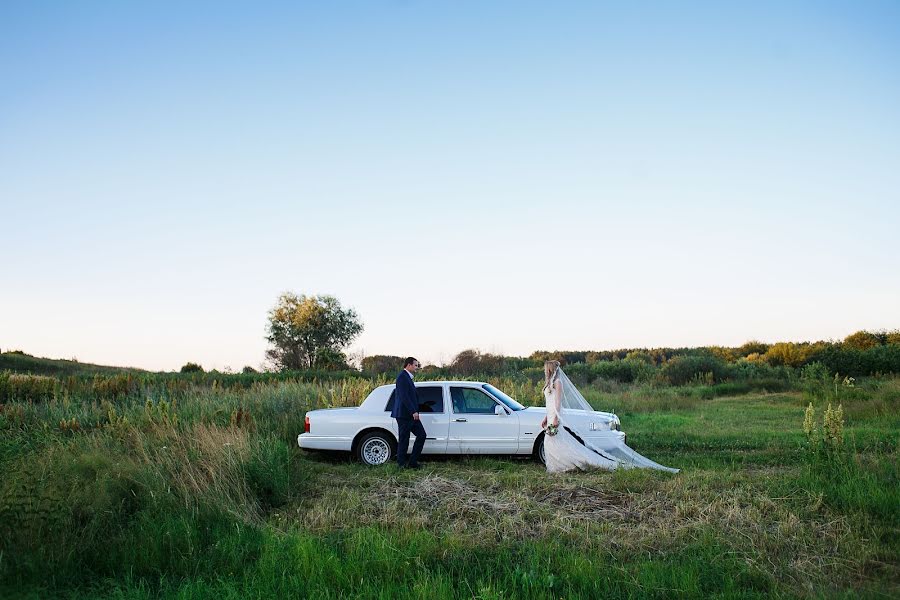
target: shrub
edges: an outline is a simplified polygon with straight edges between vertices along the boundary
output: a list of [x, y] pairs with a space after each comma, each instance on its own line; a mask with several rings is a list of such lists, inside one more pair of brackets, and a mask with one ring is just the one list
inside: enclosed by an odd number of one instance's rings
[[819, 342], [815, 344], [786, 342], [781, 342], [772, 345], [763, 356], [766, 361], [773, 366], [787, 366], [796, 368], [801, 366], [810, 360], [813, 355], [823, 347], [823, 343]]
[[180, 372], [183, 373], [203, 373], [204, 371], [203, 367], [197, 363], [189, 362], [182, 366]]
[[882, 344], [877, 335], [867, 331], [861, 330], [863, 331], [858, 331], [848, 336], [844, 340], [844, 344], [849, 347], [861, 350], [865, 350]]
[[804, 366], [800, 372], [800, 379], [807, 398], [814, 398], [823, 397], [828, 395], [832, 381], [832, 375], [828, 367], [821, 362], [815, 361]]
[[863, 352], [861, 357], [863, 365], [867, 371], [861, 375], [868, 375], [894, 373], [900, 373], [900, 344], [890, 344], [871, 348]]
[[477, 374], [483, 374], [496, 375], [502, 373], [505, 369], [505, 357], [486, 353], [482, 353], [474, 349], [470, 349], [463, 351], [456, 355], [448, 368], [450, 372], [461, 375], [470, 376]]
[[637, 381], [646, 381], [651, 379], [657, 370], [649, 363], [639, 359], [624, 359], [626, 360], [604, 361], [593, 363], [589, 368], [594, 377], [612, 380], [624, 383], [631, 383]]
[[721, 359], [726, 362], [732, 362], [743, 355], [738, 354], [737, 349], [720, 346], [711, 346], [704, 349], [709, 353]]
[[816, 355], [816, 360], [821, 361], [831, 372], [856, 377], [878, 374], [900, 373], [900, 344], [891, 344], [875, 346], [862, 350], [842, 344], [827, 346]]
[[770, 346], [769, 345], [755, 340], [752, 340], [745, 343], [736, 349], [736, 354], [741, 357], [747, 357], [752, 354], [763, 355], [767, 352]]
[[813, 381], [818, 382], [831, 380], [832, 374], [824, 364], [818, 361], [815, 361], [804, 366], [801, 370], [800, 376], [803, 381]]
[[749, 357], [745, 357], [728, 366], [729, 375], [731, 378], [741, 380], [757, 380], [765, 378], [789, 378], [791, 373], [790, 369], [773, 367], [767, 363], [761, 360], [754, 360]]
[[659, 374], [661, 378], [673, 385], [683, 385], [691, 382], [698, 378], [704, 378], [710, 373], [711, 382], [722, 381], [726, 376], [727, 368], [724, 362], [720, 359], [710, 355], [690, 355], [676, 357], [668, 361], [660, 370]]
[[404, 361], [403, 357], [387, 355], [375, 355], [362, 358], [361, 368], [364, 373], [372, 374], [395, 373], [401, 369]]
[[625, 358], [628, 360], [632, 360], [644, 362], [648, 364], [655, 364], [654, 358], [649, 352], [640, 350], [636, 350], [634, 351], [628, 352]]

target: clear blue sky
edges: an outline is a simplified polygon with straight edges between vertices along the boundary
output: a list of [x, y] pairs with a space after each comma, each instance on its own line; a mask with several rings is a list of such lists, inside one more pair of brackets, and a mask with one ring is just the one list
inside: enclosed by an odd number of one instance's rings
[[840, 338], [860, 328], [900, 328], [900, 2], [709, 2], [41, 2], [4, 0], [0, 5], [0, 211], [4, 267], [0, 292], [0, 348], [79, 360], [169, 370], [193, 360], [209, 368], [256, 366], [263, 360], [266, 313], [282, 291], [332, 294], [359, 312], [366, 329], [351, 350], [445, 361], [464, 348], [523, 355], [538, 349], [582, 349]]

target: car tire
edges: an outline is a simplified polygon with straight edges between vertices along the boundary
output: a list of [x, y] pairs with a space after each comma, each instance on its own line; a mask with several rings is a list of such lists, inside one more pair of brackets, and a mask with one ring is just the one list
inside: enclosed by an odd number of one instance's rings
[[542, 433], [540, 437], [536, 443], [533, 454], [536, 461], [537, 461], [541, 464], [546, 465], [545, 448], [545, 437]]
[[362, 437], [357, 445], [355, 454], [357, 459], [362, 463], [369, 466], [377, 466], [389, 463], [396, 455], [396, 444], [391, 435], [385, 432], [374, 431], [366, 434]]

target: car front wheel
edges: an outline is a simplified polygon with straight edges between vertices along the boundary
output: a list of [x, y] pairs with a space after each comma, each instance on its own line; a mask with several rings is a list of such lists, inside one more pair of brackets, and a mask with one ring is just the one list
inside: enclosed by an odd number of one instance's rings
[[367, 465], [374, 466], [381, 465], [389, 462], [394, 455], [395, 451], [395, 444], [392, 438], [388, 434], [380, 432], [372, 432], [363, 436], [358, 445], [357, 444], [356, 455], [360, 462]]
[[544, 442], [546, 438], [542, 435], [535, 447], [534, 452], [534, 457], [542, 464], [546, 465], [545, 446]]

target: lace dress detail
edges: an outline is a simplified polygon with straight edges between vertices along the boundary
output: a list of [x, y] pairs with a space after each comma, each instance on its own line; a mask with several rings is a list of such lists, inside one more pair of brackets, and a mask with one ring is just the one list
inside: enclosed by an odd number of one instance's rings
[[544, 391], [548, 424], [553, 423], [555, 418], [559, 415], [559, 431], [555, 436], [545, 435], [544, 444], [547, 471], [553, 473], [575, 470], [601, 469], [612, 470], [618, 466], [617, 462], [603, 456], [587, 447], [573, 435], [571, 431], [566, 428], [565, 416], [557, 411], [556, 390], [549, 389]]

